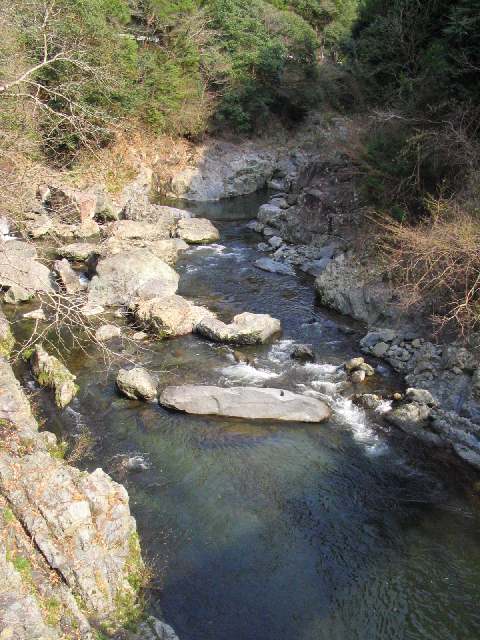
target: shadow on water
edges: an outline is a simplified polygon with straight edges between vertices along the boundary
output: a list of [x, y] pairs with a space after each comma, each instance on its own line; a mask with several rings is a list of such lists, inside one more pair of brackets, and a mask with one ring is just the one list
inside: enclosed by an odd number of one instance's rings
[[[255, 246], [259, 239], [238, 220], [252, 217], [258, 203], [249, 199], [207, 207], [218, 222], [222, 239], [217, 245], [189, 249], [178, 265], [181, 293], [228, 318], [241, 311], [267, 312], [282, 320], [283, 334], [274, 344], [241, 350], [252, 363], [237, 363], [231, 349], [191, 336], [149, 345], [147, 353], [131, 345], [123, 347], [158, 373], [161, 385], [183, 382], [277, 386], [330, 397], [334, 405], [333, 419], [325, 425], [276, 424], [188, 416], [167, 411], [154, 404], [133, 403], [116, 395], [114, 383], [117, 363], [107, 372], [100, 361], [80, 355], [71, 362], [82, 392], [61, 415], [52, 407], [48, 413], [49, 427], [68, 435], [87, 423], [98, 441], [88, 468], [101, 466], [127, 486], [146, 554], [158, 567], [150, 597], [151, 610], [173, 625], [182, 640], [464, 640], [478, 638], [480, 567], [478, 513], [442, 483], [412, 467], [385, 437], [378, 434], [372, 421], [343, 397], [344, 382], [336, 367], [357, 352], [362, 327], [316, 306], [311, 279], [269, 274], [251, 266], [258, 255]], [[291, 348], [300, 341], [314, 345], [318, 363], [301, 367], [290, 359]], [[363, 390], [385, 392], [400, 384], [386, 368]], [[134, 458], [141, 462], [128, 471], [123, 463]]]

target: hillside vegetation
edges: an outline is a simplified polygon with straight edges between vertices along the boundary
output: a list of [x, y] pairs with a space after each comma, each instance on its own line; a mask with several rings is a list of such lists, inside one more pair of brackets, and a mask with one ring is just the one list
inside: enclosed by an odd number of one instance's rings
[[[258, 135], [274, 122], [288, 126], [298, 123], [311, 110], [340, 110], [372, 126], [361, 126], [362, 149], [355, 151], [361, 175], [362, 199], [380, 221], [383, 250], [405, 294], [406, 305], [426, 304], [441, 326], [451, 325], [468, 333], [480, 323], [479, 288], [480, 257], [470, 248], [479, 245], [478, 209], [480, 186], [480, 0], [213, 0], [5, 0], [0, 7], [0, 183], [4, 193], [20, 198], [18, 158], [70, 168], [78, 158], [134, 131], [200, 140], [205, 133]], [[441, 240], [446, 233], [451, 239], [447, 247]]]
[[480, 116], [480, 0], [365, 0], [361, 5], [350, 43], [352, 72], [361, 83], [366, 105], [373, 116], [371, 129], [365, 134], [363, 197], [383, 218], [381, 224], [382, 245], [391, 271], [397, 276], [406, 307], [426, 306], [440, 328], [451, 327], [467, 335], [480, 326], [480, 256], [478, 249], [480, 238], [480, 153], [479, 140]]
[[299, 119], [316, 101], [317, 56], [320, 46], [332, 52], [339, 44], [354, 16], [354, 0], [275, 1], [255, 0], [137, 0], [7, 0], [0, 9], [0, 90], [5, 107], [0, 123], [3, 131], [18, 131], [19, 126], [25, 128], [25, 135], [38, 138], [44, 150], [58, 161], [72, 156], [79, 147], [107, 143], [118, 126], [126, 127], [128, 122], [140, 122], [155, 131], [198, 137], [207, 129], [230, 128], [243, 134], [259, 130], [271, 113], [290, 119]]

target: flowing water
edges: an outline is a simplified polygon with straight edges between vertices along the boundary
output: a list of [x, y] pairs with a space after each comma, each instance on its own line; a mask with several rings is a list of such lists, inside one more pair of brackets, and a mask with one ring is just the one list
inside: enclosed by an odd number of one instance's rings
[[[182, 640], [474, 640], [480, 637], [480, 550], [478, 510], [439, 479], [415, 467], [375, 425], [383, 420], [380, 413], [369, 417], [345, 399], [349, 388], [338, 365], [357, 354], [362, 328], [316, 306], [311, 277], [268, 274], [253, 267], [260, 238], [244, 226], [259, 205], [252, 197], [197, 209], [215, 219], [222, 237], [215, 246], [191, 248], [180, 260], [181, 294], [209, 307], [227, 320], [240, 311], [266, 312], [282, 320], [283, 336], [270, 345], [241, 349], [246, 362], [236, 362], [232, 349], [191, 336], [140, 347], [124, 346], [129, 355], [157, 372], [162, 384], [200, 383], [275, 386], [327, 398], [334, 408], [332, 420], [322, 425], [278, 424], [188, 416], [166, 411], [154, 404], [133, 403], [116, 395], [114, 382], [117, 365], [106, 371], [101, 358], [78, 355], [72, 365], [81, 387], [79, 397], [60, 415], [51, 410], [48, 427], [70, 436], [87, 424], [97, 439], [91, 468], [100, 465], [127, 486], [146, 555], [157, 570], [150, 594], [150, 609], [174, 627]], [[302, 366], [289, 357], [296, 342], [313, 344], [318, 362]], [[399, 387], [399, 382], [383, 367], [365, 389], [383, 392]]]

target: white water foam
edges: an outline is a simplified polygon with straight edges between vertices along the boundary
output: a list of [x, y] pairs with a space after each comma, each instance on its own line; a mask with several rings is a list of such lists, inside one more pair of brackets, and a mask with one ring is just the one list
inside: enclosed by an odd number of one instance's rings
[[371, 455], [377, 456], [386, 453], [388, 449], [388, 445], [368, 426], [366, 414], [364, 410], [356, 405], [349, 399], [341, 397], [337, 397], [333, 399], [332, 408], [337, 419], [343, 423], [351, 429], [355, 440], [363, 444], [367, 452]]
[[246, 363], [238, 363], [221, 369], [221, 373], [234, 381], [251, 382], [260, 382], [272, 378], [279, 377], [280, 374], [265, 369], [257, 368]]
[[201, 251], [208, 251], [212, 253], [218, 254], [222, 254], [226, 247], [223, 245], [215, 243], [205, 245], [194, 245], [193, 247], [191, 244], [186, 252], [191, 253]]

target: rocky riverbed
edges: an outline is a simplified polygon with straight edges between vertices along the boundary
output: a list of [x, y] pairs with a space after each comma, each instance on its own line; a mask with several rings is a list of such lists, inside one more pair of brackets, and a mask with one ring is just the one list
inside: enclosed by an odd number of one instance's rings
[[[412, 455], [412, 440], [433, 451], [446, 451], [473, 470], [480, 468], [479, 370], [476, 355], [460, 344], [440, 345], [395, 313], [395, 290], [353, 242], [358, 224], [355, 185], [346, 160], [324, 161], [304, 153], [286, 157], [221, 144], [199, 163], [169, 182], [165, 193], [191, 201], [160, 204], [148, 196], [143, 178], [128, 186], [116, 201], [101, 189], [81, 191], [41, 184], [22, 231], [10, 234], [6, 220], [0, 247], [0, 280], [9, 317], [15, 321], [19, 337], [33, 335], [38, 343], [23, 353], [28, 366], [18, 368], [24, 384], [41, 391], [49, 422], [64, 436], [79, 421], [89, 422], [96, 442], [95, 459], [115, 477], [126, 479], [148, 553], [176, 558], [167, 573], [165, 594], [147, 605], [150, 615], [133, 633], [120, 629], [138, 614], [137, 593], [144, 567], [126, 490], [99, 468], [80, 471], [62, 460], [63, 441], [38, 426], [7, 359], [15, 344], [8, 321], [0, 316], [1, 431], [0, 495], [3, 511], [2, 543], [4, 548], [1, 632], [20, 638], [93, 638], [101, 628], [115, 638], [175, 639], [174, 631], [158, 619], [165, 616], [185, 638], [258, 638], [259, 625], [231, 614], [231, 600], [224, 595], [236, 589], [229, 576], [247, 550], [237, 535], [252, 536], [251, 562], [267, 557], [261, 574], [268, 583], [275, 563], [269, 552], [288, 544], [300, 554], [298, 543], [280, 535], [270, 551], [254, 532], [283, 526], [282, 513], [288, 513], [297, 536], [302, 529], [293, 509], [295, 501], [313, 533], [323, 512], [303, 467], [326, 489], [337, 491], [315, 466], [320, 459], [337, 468], [343, 504], [347, 487], [359, 483], [366, 492], [373, 490], [368, 474], [384, 476], [391, 464], [400, 466], [392, 491], [414, 473], [387, 440], [393, 428]], [[281, 583], [273, 579], [272, 594], [260, 593], [258, 602], [278, 618], [265, 638], [278, 637], [298, 614], [299, 604], [279, 608]], [[217, 566], [222, 595], [196, 562], [211, 563], [204, 549], [228, 548], [234, 559]], [[221, 488], [226, 486], [240, 510], [239, 529], [223, 523], [221, 536], [210, 526], [232, 509]], [[246, 193], [268, 186], [259, 209], [255, 199], [215, 205], [197, 203]], [[248, 594], [253, 584], [245, 575], [239, 582], [238, 599], [258, 621], [263, 618]], [[159, 532], [169, 525], [177, 538], [188, 528], [193, 544], [158, 542]], [[69, 360], [58, 324], [70, 327], [75, 355]], [[309, 599], [326, 587], [323, 577], [312, 576], [306, 588]], [[320, 303], [358, 321], [353, 323], [315, 307], [313, 284]], [[302, 638], [312, 640], [320, 629], [302, 617]], [[260, 485], [264, 510], [258, 510], [248, 478]], [[287, 563], [293, 576], [308, 573], [309, 563]], [[434, 504], [435, 482], [428, 475], [420, 480], [433, 487], [425, 501]], [[362, 628], [362, 622], [343, 604], [337, 609]], [[108, 371], [95, 369], [100, 353], [110, 360]], [[469, 612], [459, 604], [467, 632], [474, 624]], [[278, 475], [282, 468], [292, 481], [293, 494]], [[356, 534], [347, 527], [346, 555]], [[366, 460], [360, 473], [352, 461], [357, 455]], [[82, 333], [87, 345], [84, 353], [74, 340]], [[316, 505], [307, 509], [296, 492]], [[208, 615], [216, 620], [218, 632], [207, 624]], [[335, 554], [328, 545], [327, 555], [335, 565]], [[242, 452], [243, 467], [231, 452]], [[207, 598], [197, 596], [204, 581]], [[315, 563], [316, 552], [302, 550]], [[218, 494], [221, 508], [209, 503]], [[240, 553], [226, 543], [234, 539]]]

